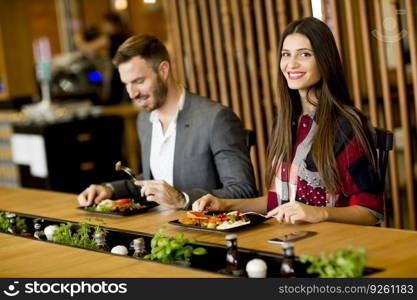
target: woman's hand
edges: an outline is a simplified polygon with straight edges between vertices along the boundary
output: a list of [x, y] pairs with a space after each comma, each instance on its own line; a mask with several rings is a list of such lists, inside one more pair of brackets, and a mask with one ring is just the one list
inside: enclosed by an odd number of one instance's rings
[[298, 201], [291, 201], [291, 202], [281, 205], [272, 210], [267, 213], [266, 217], [275, 217], [279, 223], [294, 224], [304, 222], [312, 223], [316, 223], [324, 221], [327, 219], [327, 210], [323, 207], [319, 207], [307, 205], [302, 203]]
[[223, 199], [218, 198], [210, 194], [208, 194], [198, 199], [193, 203], [192, 208], [193, 211], [222, 211], [226, 210], [226, 208]]

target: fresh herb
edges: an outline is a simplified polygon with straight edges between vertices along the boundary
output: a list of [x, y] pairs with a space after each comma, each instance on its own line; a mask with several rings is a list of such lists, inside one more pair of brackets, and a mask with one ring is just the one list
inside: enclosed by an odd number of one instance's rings
[[9, 225], [9, 223], [6, 217], [6, 212], [2, 211], [1, 213], [0, 211], [0, 231], [3, 232], [7, 232]]
[[65, 223], [67, 224], [61, 223], [58, 227], [54, 232], [53, 235], [53, 241], [57, 243], [63, 244], [72, 245], [72, 235], [71, 228], [73, 225], [73, 224], [69, 222]]
[[16, 218], [16, 226], [18, 230], [18, 232], [22, 233], [27, 232], [28, 228], [26, 224], [26, 220], [25, 218], [17, 217]]
[[[1, 212], [0, 213], [0, 231], [3, 232], [7, 232], [9, 227], [9, 222], [6, 216], [7, 214], [8, 213], [3, 211]], [[18, 232], [22, 233], [27, 232], [28, 228], [26, 224], [26, 220], [25, 219], [20, 217], [16, 217], [16, 225]]]
[[72, 245], [88, 249], [94, 249], [96, 246], [95, 240], [90, 238], [90, 228], [88, 224], [80, 221], [79, 226], [80, 226], [77, 230], [72, 236]]
[[[79, 227], [74, 234], [71, 229], [74, 224], [69, 222], [65, 224], [63, 222], [54, 233], [53, 236], [53, 242], [69, 245], [76, 246], [89, 249], [97, 249], [97, 245], [95, 241], [91, 236], [95, 236], [93, 235], [100, 232], [106, 234], [107, 230], [103, 229], [98, 225], [95, 226], [92, 233], [92, 227], [88, 224], [84, 222], [79, 222]], [[101, 219], [95, 219], [101, 221]]]
[[363, 248], [359, 248], [355, 251], [351, 245], [347, 249], [340, 249], [327, 254], [322, 251], [319, 257], [312, 256], [305, 254], [300, 255], [299, 258], [302, 263], [310, 263], [310, 265], [307, 269], [307, 274], [318, 274], [320, 278], [350, 278], [362, 276], [366, 262], [366, 250]]
[[193, 243], [196, 241], [193, 238], [185, 239], [183, 233], [178, 233], [173, 237], [166, 236], [164, 233], [166, 227], [162, 226], [159, 230], [154, 236], [151, 241], [151, 253], [143, 257], [146, 259], [157, 260], [164, 263], [172, 264], [176, 262], [184, 262], [189, 263], [191, 255], [203, 255], [207, 253], [206, 248], [199, 247], [194, 249], [189, 243]]
[[93, 204], [89, 206], [85, 206], [84, 209], [88, 211], [96, 211], [97, 205], [95, 204]]

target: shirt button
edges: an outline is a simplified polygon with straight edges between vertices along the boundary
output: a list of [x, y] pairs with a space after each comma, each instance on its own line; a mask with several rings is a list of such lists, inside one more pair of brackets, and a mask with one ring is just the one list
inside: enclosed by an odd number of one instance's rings
[[303, 127], [307, 127], [307, 126], [304, 122], [303, 125], [302, 123]]

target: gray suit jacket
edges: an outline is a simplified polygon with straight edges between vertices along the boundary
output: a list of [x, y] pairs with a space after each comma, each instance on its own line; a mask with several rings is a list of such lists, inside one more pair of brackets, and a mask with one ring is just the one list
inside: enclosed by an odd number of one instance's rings
[[[208, 193], [223, 198], [250, 198], [258, 195], [254, 181], [254, 175], [246, 143], [246, 136], [240, 120], [229, 108], [203, 97], [186, 92], [184, 105], [178, 116], [174, 156], [174, 163], [173, 186], [177, 189], [188, 194], [190, 198], [190, 206], [195, 200]], [[137, 128], [141, 145], [142, 179], [153, 179], [150, 168], [150, 152], [152, 132], [152, 124], [149, 120], [150, 113], [142, 111], [138, 117]], [[114, 198], [130, 197], [137, 194], [137, 188], [127, 180], [112, 183], [115, 191]]]

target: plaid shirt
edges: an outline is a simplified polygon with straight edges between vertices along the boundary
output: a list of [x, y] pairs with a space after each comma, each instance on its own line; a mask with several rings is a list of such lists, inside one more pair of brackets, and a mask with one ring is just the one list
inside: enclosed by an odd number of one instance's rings
[[268, 192], [268, 211], [281, 204], [294, 200], [314, 206], [343, 207], [357, 205], [365, 207], [381, 222], [383, 215], [382, 191], [376, 172], [365, 155], [364, 150], [354, 133], [351, 124], [343, 117], [339, 118], [340, 129], [336, 133], [334, 149], [338, 170], [342, 185], [339, 193], [335, 197], [329, 194], [322, 183], [311, 153], [311, 144], [317, 125], [313, 119], [314, 115], [303, 115], [296, 129], [292, 165], [285, 162], [279, 163], [277, 175], [274, 183]]

